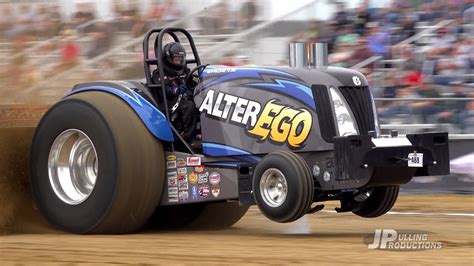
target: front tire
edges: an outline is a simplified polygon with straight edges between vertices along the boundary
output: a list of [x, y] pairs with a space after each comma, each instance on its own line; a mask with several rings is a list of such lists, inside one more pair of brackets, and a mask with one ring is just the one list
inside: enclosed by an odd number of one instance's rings
[[314, 183], [311, 172], [306, 162], [298, 155], [294, 153], [285, 151], [278, 151], [266, 155], [258, 164], [254, 173], [253, 184], [253, 188], [256, 204], [264, 215], [271, 220], [283, 223], [295, 221], [305, 215], [311, 207], [313, 201], [314, 191]]
[[137, 230], [145, 224], [158, 204], [163, 186], [164, 174], [164, 153], [161, 143], [153, 137], [135, 113], [125, 102], [113, 95], [101, 92], [84, 92], [69, 97], [53, 106], [44, 116], [37, 129], [32, 145], [30, 167], [30, 175], [31, 189], [39, 211], [51, 225], [66, 231], [76, 233], [129, 233]]
[[391, 210], [397, 199], [399, 194], [399, 186], [385, 186], [381, 187], [375, 187], [372, 193], [367, 200], [359, 204], [353, 212], [355, 214], [362, 217], [367, 218], [373, 218], [378, 217], [386, 213]]

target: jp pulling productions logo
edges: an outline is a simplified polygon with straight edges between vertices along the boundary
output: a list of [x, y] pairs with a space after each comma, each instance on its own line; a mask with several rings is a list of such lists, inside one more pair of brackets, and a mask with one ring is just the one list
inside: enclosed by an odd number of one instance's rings
[[372, 239], [372, 234], [364, 239], [368, 245], [368, 249], [398, 250], [419, 250], [438, 249], [442, 249], [442, 242], [438, 241], [434, 241], [429, 238], [429, 232], [397, 231], [393, 229], [376, 229]]

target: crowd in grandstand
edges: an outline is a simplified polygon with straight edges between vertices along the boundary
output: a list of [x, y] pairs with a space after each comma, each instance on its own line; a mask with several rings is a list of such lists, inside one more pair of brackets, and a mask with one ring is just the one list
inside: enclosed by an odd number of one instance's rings
[[[373, 83], [372, 89], [375, 96], [387, 98], [398, 97], [421, 98], [452, 97], [458, 98], [473, 97], [474, 41], [474, 0], [444, 0], [402, 1], [393, 0], [390, 6], [383, 8], [371, 8], [366, 1], [355, 9], [347, 9], [343, 3], [334, 2], [337, 10], [330, 22], [310, 21], [307, 29], [291, 37], [291, 41], [322, 42], [328, 43], [331, 65], [350, 67], [375, 56], [388, 60], [381, 67], [369, 62], [361, 69], [371, 80], [376, 78], [371, 74], [379, 68], [384, 68], [382, 85]], [[0, 4], [0, 42], [12, 44], [8, 54], [11, 60], [5, 60], [0, 69], [0, 83], [22, 88], [30, 86], [51, 75], [72, 68], [85, 59], [92, 59], [111, 49], [116, 44], [117, 32], [126, 33], [128, 38], [139, 37], [150, 28], [161, 26], [182, 16], [182, 12], [173, 0], [156, 1], [146, 12], [139, 12], [138, 6], [114, 4], [111, 20], [103, 21], [96, 18], [93, 3], [78, 4], [75, 13], [66, 19], [56, 4], [41, 3], [36, 5], [22, 4]], [[454, 101], [436, 102], [428, 100], [412, 102], [382, 102], [379, 107], [381, 119], [387, 122], [405, 116], [416, 117], [420, 123], [437, 123], [456, 124], [461, 132], [474, 132], [474, 103], [470, 101]], [[258, 1], [245, 0], [236, 11], [230, 9], [227, 1], [222, 1], [197, 20], [203, 34], [219, 34], [236, 32], [253, 26], [259, 10]], [[403, 42], [424, 29], [448, 20], [447, 24], [436, 29], [424, 43]], [[120, 71], [114, 69], [113, 62], [105, 60], [100, 62], [104, 70], [100, 75], [105, 75], [109, 78], [122, 78]], [[249, 58], [230, 53], [225, 56], [220, 63], [230, 65], [249, 64]], [[32, 54], [42, 54], [39, 61]], [[44, 41], [35, 47], [30, 44]]]
[[[322, 42], [328, 43], [331, 64], [346, 67], [350, 67], [375, 56], [388, 60], [378, 68], [383, 68], [383, 86], [372, 86], [374, 96], [388, 98], [433, 98], [446, 97], [457, 98], [474, 97], [473, 79], [474, 59], [474, 1], [441, 1], [393, 1], [392, 5], [384, 9], [370, 9], [367, 2], [355, 10], [347, 10], [343, 4], [338, 4], [338, 9], [332, 20], [323, 24], [317, 21], [310, 22], [308, 29], [294, 36], [291, 41]], [[456, 124], [461, 132], [474, 132], [474, 103], [470, 101], [438, 101], [420, 100], [415, 102], [405, 101], [387, 101], [379, 105], [380, 116], [383, 122], [392, 122], [398, 118], [404, 118], [411, 122]], [[450, 20], [446, 25], [438, 28], [423, 45], [406, 41], [424, 28]], [[373, 63], [369, 63], [361, 70], [370, 76], [376, 68]]]

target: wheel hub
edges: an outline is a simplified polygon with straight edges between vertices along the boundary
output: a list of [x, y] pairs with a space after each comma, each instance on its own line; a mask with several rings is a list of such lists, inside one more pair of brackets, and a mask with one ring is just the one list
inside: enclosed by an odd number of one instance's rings
[[287, 197], [288, 189], [287, 183], [286, 179], [284, 175], [279, 169], [275, 168], [270, 168], [265, 170], [260, 181], [260, 193], [262, 196], [262, 198], [267, 205], [273, 207], [277, 207], [281, 206]]
[[98, 159], [96, 150], [90, 138], [83, 132], [77, 129], [68, 129], [59, 134], [53, 143], [48, 158], [48, 171], [50, 183], [56, 195], [64, 202], [70, 205], [76, 205], [85, 201], [91, 194], [95, 186], [99, 169], [98, 164]]

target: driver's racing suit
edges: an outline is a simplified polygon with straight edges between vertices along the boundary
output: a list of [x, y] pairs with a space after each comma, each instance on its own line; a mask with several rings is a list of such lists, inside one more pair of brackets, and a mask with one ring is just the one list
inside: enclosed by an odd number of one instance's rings
[[[184, 140], [186, 140], [189, 144], [194, 139], [196, 134], [197, 116], [198, 111], [193, 100], [193, 91], [195, 84], [193, 83], [191, 88], [187, 88], [185, 83], [186, 76], [190, 69], [186, 69], [183, 74], [175, 76], [170, 75], [165, 71], [164, 76], [166, 89], [166, 94], [171, 121], [173, 125], [180, 133]], [[153, 77], [155, 84], [161, 84], [158, 72], [155, 70]]]

